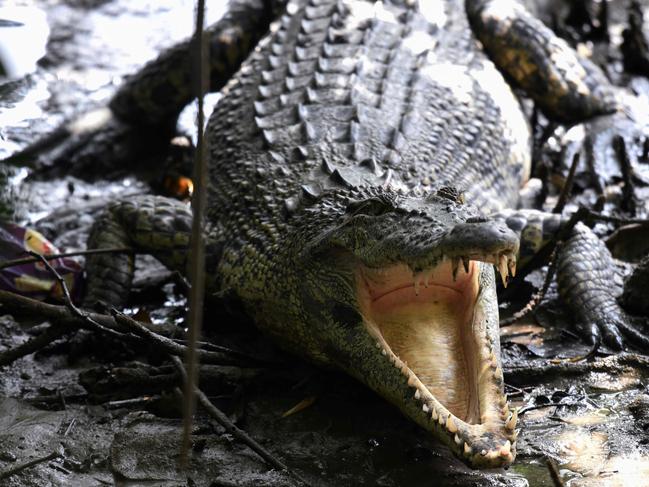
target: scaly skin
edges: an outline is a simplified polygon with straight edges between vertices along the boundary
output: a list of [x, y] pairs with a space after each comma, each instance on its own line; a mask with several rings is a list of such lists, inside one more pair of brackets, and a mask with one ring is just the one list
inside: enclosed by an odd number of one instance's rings
[[[550, 67], [550, 59], [522, 34], [539, 33], [536, 40], [550, 34], [536, 21], [508, 1], [498, 14], [493, 2], [467, 1], [471, 25], [461, 1], [440, 1], [424, 14], [414, 6], [331, 0], [294, 0], [245, 61], [242, 45], [252, 46], [251, 21], [257, 34], [273, 6], [251, 1], [238, 2], [232, 14], [214, 27], [217, 64], [212, 76], [223, 80], [243, 64], [222, 90], [223, 96], [209, 121], [210, 175], [206, 233], [211, 290], [227, 291], [239, 297], [260, 327], [287, 349], [323, 365], [340, 368], [372, 388], [451, 447], [458, 456], [474, 467], [508, 466], [515, 458], [516, 414], [510, 412], [504, 394], [498, 335], [498, 313], [493, 263], [504, 276], [514, 270], [521, 231], [525, 250], [537, 250], [534, 228], [507, 217], [491, 220], [482, 216], [515, 207], [519, 189], [528, 176], [530, 161], [530, 129], [508, 84], [475, 40], [472, 28], [489, 49], [503, 50], [499, 66], [536, 96], [551, 115], [564, 120], [563, 102], [571, 96], [570, 116], [584, 118], [611, 108], [595, 106], [601, 90], [591, 90], [591, 74], [565, 45], [553, 43], [545, 52], [575, 58], [557, 70], [543, 69], [533, 85], [525, 86], [526, 72], [519, 72], [510, 57], [532, 52], [531, 61]], [[372, 279], [381, 279], [381, 272], [407, 273], [414, 302], [437, 264], [446, 271], [445, 286], [451, 288], [458, 272], [466, 286], [476, 285], [471, 318], [476, 346], [467, 350], [479, 381], [479, 419], [467, 423], [452, 413], [390, 347], [372, 316]], [[191, 215], [183, 204], [156, 197], [144, 197], [112, 206], [93, 230], [89, 246], [132, 245], [137, 251], [153, 253], [175, 269], [183, 270]], [[111, 105], [122, 120], [149, 121], [172, 114], [187, 100], [188, 63], [171, 50], [130, 80]], [[106, 255], [88, 258], [90, 301], [124, 302], [132, 274], [132, 258]], [[574, 243], [594, 248], [587, 231], [574, 234]], [[600, 287], [580, 286], [581, 295], [601, 294]], [[570, 273], [573, 260], [569, 253], [561, 272]], [[508, 48], [502, 39], [518, 39], [515, 48]], [[539, 92], [543, 79], [556, 81]], [[173, 76], [155, 76], [162, 71], [173, 71]], [[252, 20], [240, 12], [261, 14]], [[521, 29], [508, 29], [514, 18]], [[571, 83], [577, 79], [580, 89], [576, 94]]]

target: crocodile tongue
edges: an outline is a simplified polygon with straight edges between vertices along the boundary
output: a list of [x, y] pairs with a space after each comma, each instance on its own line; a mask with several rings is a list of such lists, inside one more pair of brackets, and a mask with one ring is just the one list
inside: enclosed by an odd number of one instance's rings
[[[486, 279], [494, 279], [491, 266], [472, 260], [458, 271], [450, 261], [445, 262], [416, 275], [425, 277], [413, 283], [412, 272], [407, 265], [401, 264], [382, 269], [370, 269], [362, 266], [357, 278], [359, 304], [366, 329], [376, 340], [378, 349], [397, 369], [413, 392], [413, 396], [405, 400], [418, 403], [416, 421], [433, 431], [471, 465], [495, 467], [511, 464], [515, 454], [515, 415], [510, 412], [503, 392], [502, 371], [499, 361], [497, 326], [497, 310], [495, 306], [495, 284], [484, 291], [480, 285]], [[395, 404], [411, 417], [412, 404]]]

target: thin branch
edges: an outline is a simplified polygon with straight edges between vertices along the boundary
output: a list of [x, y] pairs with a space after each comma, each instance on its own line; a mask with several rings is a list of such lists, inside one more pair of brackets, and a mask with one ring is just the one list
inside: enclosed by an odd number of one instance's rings
[[555, 274], [557, 265], [557, 257], [558, 250], [562, 245], [560, 241], [555, 247], [550, 257], [550, 261], [548, 265], [548, 269], [544, 281], [542, 288], [537, 293], [533, 295], [531, 299], [522, 309], [515, 313], [510, 317], [500, 321], [500, 326], [504, 326], [512, 324], [526, 316], [538, 306], [545, 296]]
[[[181, 356], [187, 353], [188, 347], [184, 345], [177, 343], [173, 340], [158, 334], [148, 329], [139, 322], [113, 308], [112, 312], [116, 321], [138, 336], [145, 339], [162, 351], [173, 356]], [[259, 361], [253, 357], [240, 352], [228, 349], [224, 347], [220, 347], [222, 351], [218, 352], [203, 350], [196, 350], [197, 357], [206, 363], [225, 365], [238, 365], [243, 362], [254, 363], [259, 363]]]
[[618, 135], [613, 138], [613, 148], [621, 167], [624, 184], [622, 188], [622, 208], [630, 213], [631, 215], [636, 216], [637, 211], [636, 198], [632, 179], [634, 171], [629, 157], [624, 138]]
[[202, 323], [205, 280], [205, 245], [203, 235], [203, 224], [206, 207], [207, 158], [208, 152], [204, 131], [204, 96], [209, 87], [209, 57], [207, 37], [204, 32], [205, 10], [205, 0], [197, 0], [194, 40], [194, 87], [198, 102], [197, 123], [197, 144], [194, 165], [194, 193], [192, 199], [193, 218], [190, 245], [190, 267], [189, 272], [191, 283], [189, 301], [187, 349], [185, 359], [188, 377], [185, 383], [185, 398], [183, 406], [183, 430], [180, 460], [181, 467], [186, 467], [190, 450], [192, 422], [195, 406], [195, 397], [193, 393], [198, 377], [198, 364], [197, 343], [199, 339]]
[[36, 337], [30, 339], [16, 347], [0, 352], [0, 367], [8, 365], [21, 358], [43, 349], [59, 338], [63, 336], [70, 331], [67, 327], [54, 325], [49, 327]]
[[58, 458], [62, 457], [64, 455], [59, 451], [54, 451], [48, 455], [29, 461], [6, 470], [0, 473], [0, 479], [5, 479], [17, 474], [27, 469], [42, 463]]
[[[89, 325], [88, 320], [73, 313], [65, 306], [45, 303], [7, 291], [0, 290], [0, 306], [7, 309], [35, 314], [44, 319], [50, 320], [61, 326], [61, 334], [80, 328], [85, 328], [97, 331], [97, 327]], [[121, 313], [119, 321], [109, 315], [94, 313], [85, 313], [92, 321], [101, 325], [101, 329], [108, 329], [119, 335], [121, 339], [137, 340], [146, 339], [154, 345], [158, 345], [163, 353], [170, 353], [173, 349], [173, 354], [178, 355], [184, 354], [187, 347], [157, 333], [158, 325], [139, 322]], [[231, 350], [225, 347], [219, 347], [220, 352], [204, 350], [198, 350], [201, 362], [218, 365], [240, 365], [260, 364], [273, 365], [271, 361], [264, 361], [235, 350]], [[21, 357], [46, 346], [49, 342], [47, 336], [40, 335], [15, 348], [1, 353], [0, 357], [5, 358], [4, 363], [0, 360], [0, 365], [6, 365]], [[47, 329], [43, 333], [50, 333], [50, 341], [55, 339], [57, 331], [51, 330], [54, 326]]]
[[574, 155], [566, 180], [563, 187], [556, 205], [552, 211], [552, 213], [559, 214], [562, 212], [567, 202], [570, 195], [571, 195], [576, 171], [580, 158], [580, 153], [578, 150]]
[[[193, 392], [197, 397], [198, 401], [213, 418], [230, 434], [253, 450], [270, 465], [278, 470], [290, 473], [287, 466], [275, 457], [245, 432], [237, 427], [221, 410], [214, 406], [204, 393], [198, 387], [194, 387]], [[188, 379], [182, 362], [177, 357], [173, 356], [171, 358], [182, 377], [186, 385]]]
[[546, 458], [546, 463], [555, 487], [566, 487], [561, 476], [559, 468], [557, 464], [554, 460], [550, 458]]
[[89, 314], [82, 311], [74, 305], [69, 290], [65, 281], [55, 268], [54, 268], [44, 256], [32, 251], [27, 252], [34, 257], [39, 259], [55, 277], [62, 290], [64, 297], [64, 303], [73, 315], [86, 322], [90, 327], [90, 328], [108, 335], [119, 339], [123, 338], [123, 333], [117, 331], [106, 327], [94, 320]]
[[115, 248], [108, 248], [79, 251], [44, 255], [39, 255], [39, 257], [30, 257], [0, 262], [0, 270], [7, 268], [34, 262], [42, 261], [43, 258], [47, 260], [53, 260], [66, 257], [83, 256], [88, 255], [110, 253], [128, 253], [133, 252], [133, 249], [124, 247], [117, 247]]

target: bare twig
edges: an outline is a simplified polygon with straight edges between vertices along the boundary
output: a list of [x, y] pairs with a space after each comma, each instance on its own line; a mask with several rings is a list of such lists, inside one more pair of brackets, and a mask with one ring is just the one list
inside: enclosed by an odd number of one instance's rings
[[50, 461], [54, 459], [59, 458], [63, 456], [62, 452], [58, 451], [54, 451], [48, 455], [20, 464], [12, 468], [6, 470], [0, 473], [0, 479], [5, 479], [17, 474], [27, 469], [42, 463]]
[[188, 345], [185, 359], [188, 377], [185, 383], [185, 398], [183, 406], [183, 430], [180, 460], [181, 467], [185, 468], [190, 450], [192, 421], [195, 408], [195, 398], [193, 391], [197, 383], [198, 369], [197, 342], [199, 338], [203, 315], [204, 286], [205, 282], [205, 245], [203, 237], [203, 223], [206, 207], [207, 157], [208, 151], [204, 133], [204, 96], [209, 87], [209, 63], [208, 39], [204, 32], [205, 0], [197, 0], [194, 40], [194, 73], [195, 92], [198, 102], [197, 121], [197, 144], [194, 165], [194, 193], [192, 199], [193, 218], [190, 245], [190, 270], [191, 288], [189, 297], [188, 336]]
[[555, 274], [557, 265], [557, 254], [561, 245], [560, 241], [555, 247], [550, 257], [550, 261], [548, 265], [548, 268], [542, 288], [537, 293], [533, 295], [531, 299], [522, 309], [515, 313], [510, 317], [500, 321], [500, 326], [504, 326], [512, 324], [524, 317], [536, 308], [544, 298]]
[[126, 253], [133, 252], [133, 249], [124, 247], [117, 247], [113, 248], [93, 249], [90, 250], [77, 251], [53, 254], [35, 256], [24, 258], [0, 262], [0, 270], [11, 267], [41, 261], [43, 258], [47, 260], [53, 260], [66, 257], [82, 256], [89, 255], [109, 253]]
[[506, 384], [523, 385], [540, 382], [553, 377], [573, 377], [588, 374], [592, 372], [606, 372], [612, 374], [619, 374], [628, 373], [630, 368], [643, 371], [649, 371], [649, 357], [632, 353], [622, 353], [588, 362], [570, 363], [571, 362], [551, 363], [544, 361], [534, 361], [528, 365], [504, 366], [504, 373]]
[[619, 135], [614, 137], [613, 142], [614, 151], [620, 164], [624, 183], [622, 190], [623, 199], [622, 200], [622, 208], [630, 213], [631, 215], [636, 216], [637, 210], [636, 197], [632, 180], [634, 171], [631, 163], [624, 138]]
[[66, 326], [53, 325], [49, 327], [39, 335], [26, 341], [16, 347], [0, 352], [0, 367], [8, 365], [18, 359], [31, 354], [46, 347], [59, 338], [63, 336], [70, 331]]
[[[65, 306], [48, 304], [10, 292], [0, 290], [0, 306], [10, 310], [34, 313], [43, 318], [56, 322], [57, 326], [50, 327], [40, 335], [13, 349], [0, 353], [0, 365], [6, 365], [21, 357], [34, 352], [46, 346], [54, 340], [69, 331], [81, 328], [86, 328], [97, 331], [97, 327], [89, 325], [88, 320], [73, 313]], [[146, 339], [155, 346], [157, 344], [164, 353], [172, 353], [178, 355], [184, 354], [187, 347], [157, 333], [157, 325], [139, 322], [121, 313], [119, 321], [108, 315], [96, 313], [84, 313], [91, 321], [101, 325], [101, 329], [107, 329], [119, 335], [120, 339], [135, 340]], [[237, 351], [220, 346], [218, 351], [199, 350], [198, 353], [202, 362], [219, 365], [231, 365], [270, 364], [270, 361], [264, 361]], [[61, 329], [56, 331], [49, 328], [58, 328], [59, 324]], [[42, 336], [45, 332], [50, 335]]]
[[[225, 413], [212, 404], [205, 394], [198, 388], [198, 387], [194, 387], [193, 392], [196, 396], [198, 401], [213, 418], [230, 434], [253, 450], [271, 466], [281, 471], [285, 471], [290, 474], [288, 467], [275, 457], [245, 432], [232, 423]], [[187, 383], [187, 375], [181, 361], [176, 357], [172, 356], [171, 358], [183, 378], [183, 382]]]
[[546, 464], [550, 473], [550, 475], [554, 483], [555, 487], [563, 487], [566, 485], [563, 481], [557, 464], [554, 460], [550, 458], [546, 458]]
[[74, 305], [69, 290], [65, 281], [55, 268], [54, 268], [44, 256], [32, 251], [27, 252], [34, 257], [39, 259], [55, 277], [63, 292], [65, 305], [73, 315], [86, 322], [90, 328], [116, 338], [123, 338], [123, 333], [104, 326], [92, 318], [89, 314], [82, 311]]
[[[138, 336], [146, 339], [148, 343], [153, 344], [162, 351], [173, 356], [180, 356], [186, 354], [188, 347], [177, 343], [173, 340], [158, 334], [150, 330], [137, 321], [113, 308], [112, 311], [116, 321], [127, 328]], [[196, 354], [203, 362], [208, 363], [226, 365], [235, 365], [243, 362], [254, 363], [258, 363], [258, 360], [241, 352], [228, 349], [224, 347], [220, 347], [222, 351], [218, 352], [203, 350], [196, 350]]]
[[580, 153], [578, 150], [574, 155], [566, 180], [564, 184], [557, 203], [552, 211], [552, 213], [560, 214], [563, 210], [565, 206], [572, 191], [574, 180], [575, 173], [580, 159]]
[[161, 398], [161, 395], [149, 395], [140, 397], [121, 400], [111, 401], [104, 404], [107, 409], [114, 409], [126, 407], [140, 406], [147, 405]]

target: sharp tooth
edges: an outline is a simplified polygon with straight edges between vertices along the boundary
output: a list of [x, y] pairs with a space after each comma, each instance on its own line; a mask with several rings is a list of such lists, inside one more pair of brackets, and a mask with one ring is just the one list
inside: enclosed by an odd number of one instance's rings
[[417, 400], [419, 400], [421, 397], [420, 391], [417, 389], [414, 394], [414, 398]]
[[501, 417], [506, 418], [510, 418], [511, 412], [510, 407], [509, 409], [509, 404], [506, 402], [505, 404], [501, 406]]
[[496, 357], [494, 353], [492, 351], [490, 354], [489, 361], [491, 368], [496, 369], [498, 366], [498, 362]]
[[462, 259], [464, 269], [467, 274], [469, 273], [469, 268], [470, 262], [469, 257], [463, 256]]
[[472, 454], [472, 449], [466, 442], [464, 445], [464, 455], [468, 457]]
[[507, 279], [508, 271], [507, 262], [507, 258], [505, 255], [501, 255], [499, 261], [498, 268], [503, 284], [504, 287], [507, 287]]
[[517, 422], [518, 410], [514, 409], [511, 414], [505, 425], [506, 429], [510, 431], [514, 431]]
[[387, 351], [384, 349], [382, 349], [381, 352], [381, 354], [385, 356], [387, 355]]
[[[416, 387], [416, 379], [414, 375], [410, 375], [408, 378], [408, 379], [407, 383], [409, 387]], [[414, 396], [418, 398], [417, 395], [419, 392], [418, 388]]]
[[455, 281], [456, 280], [459, 267], [460, 258], [458, 257], [454, 257], [452, 260], [452, 271], [453, 281]]
[[511, 443], [508, 439], [500, 449], [500, 454], [505, 457], [509, 455], [511, 452]]
[[508, 261], [509, 274], [510, 274], [512, 278], [516, 276], [516, 271], [517, 259], [515, 254], [511, 254]]
[[458, 445], [460, 445], [462, 443], [462, 439], [458, 436], [460, 435], [455, 434], [454, 439], [455, 443]]
[[433, 421], [437, 421], [438, 419], [438, 414], [435, 408], [434, 407], [432, 408], [431, 417]]
[[445, 421], [444, 422], [444, 418], [442, 414], [439, 414], [438, 418], [438, 422], [440, 425], [444, 425]]
[[382, 346], [379, 341], [376, 341], [375, 346], [376, 344], [377, 349], [381, 349]]
[[430, 411], [429, 407], [425, 404], [423, 404], [422, 407], [422, 411], [427, 414], [430, 412]]
[[458, 432], [457, 431], [457, 427], [450, 414], [449, 414], [447, 418], [446, 424], [446, 428], [449, 432], [454, 433]]

